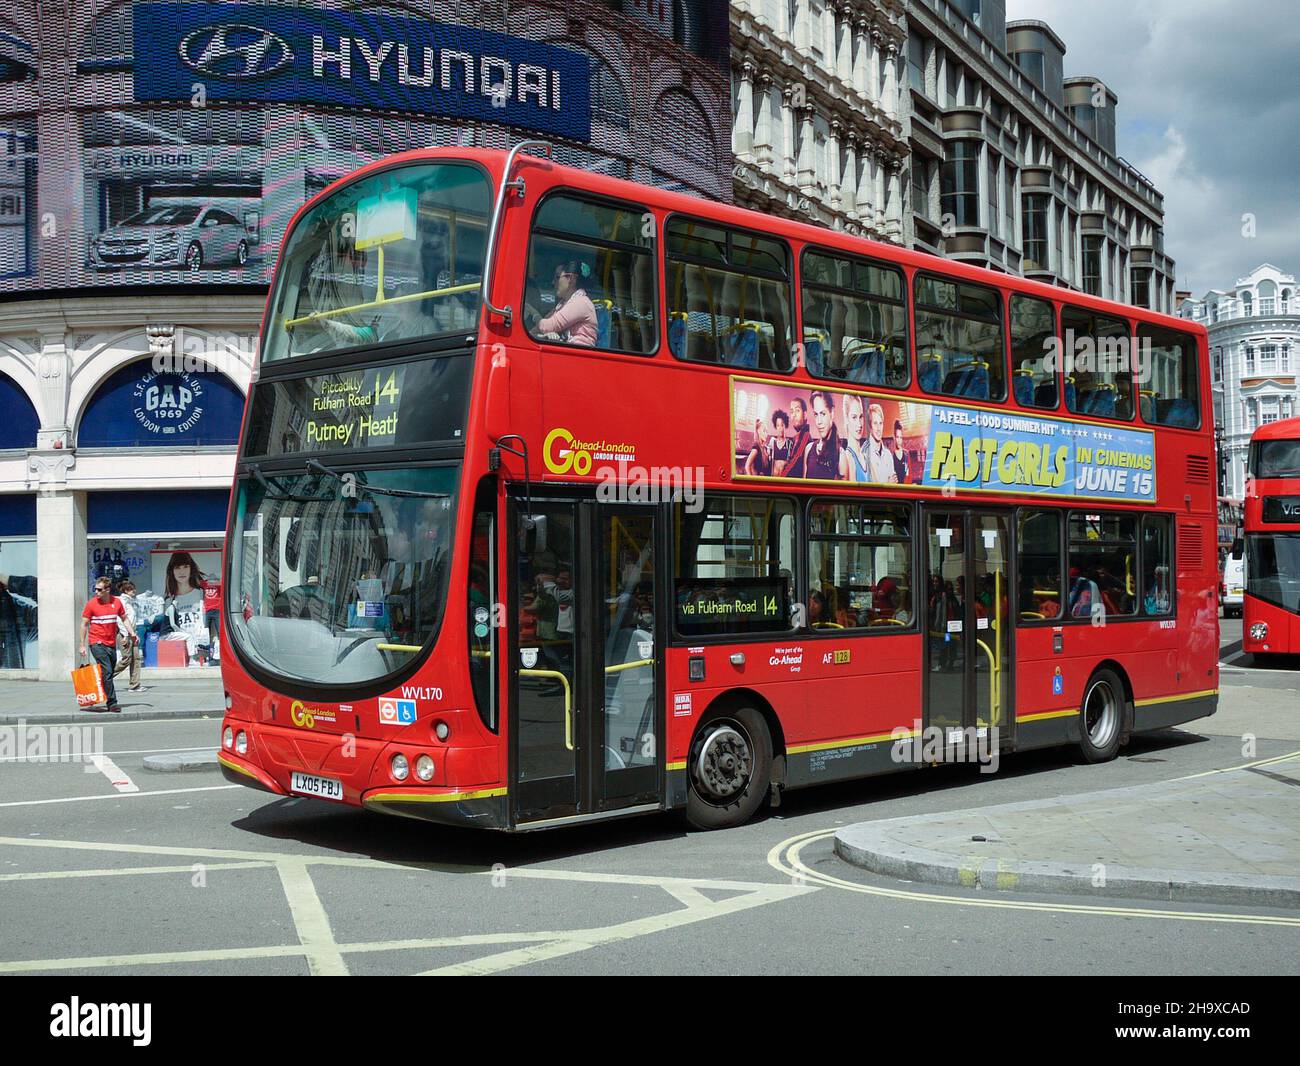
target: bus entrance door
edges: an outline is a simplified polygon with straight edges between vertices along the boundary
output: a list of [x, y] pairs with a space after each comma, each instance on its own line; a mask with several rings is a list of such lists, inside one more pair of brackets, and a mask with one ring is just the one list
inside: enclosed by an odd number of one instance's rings
[[926, 726], [943, 731], [945, 751], [950, 758], [973, 758], [1009, 742], [1012, 722], [1009, 599], [1010, 523], [1007, 514], [972, 510], [926, 510], [925, 514], [927, 661], [925, 680]]
[[658, 808], [662, 783], [659, 628], [655, 584], [658, 526], [653, 508], [598, 504], [589, 500], [534, 502], [528, 515], [516, 500], [511, 603], [512, 816], [516, 824], [538, 826], [552, 822]]

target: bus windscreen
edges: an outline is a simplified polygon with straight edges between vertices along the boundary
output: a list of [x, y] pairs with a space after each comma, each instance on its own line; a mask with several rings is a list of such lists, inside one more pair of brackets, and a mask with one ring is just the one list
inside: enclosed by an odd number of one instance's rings
[[262, 357], [265, 363], [371, 345], [476, 330], [491, 197], [488, 180], [480, 168], [458, 162], [429, 165], [409, 165], [381, 171], [344, 186], [309, 209], [292, 229], [279, 264]]

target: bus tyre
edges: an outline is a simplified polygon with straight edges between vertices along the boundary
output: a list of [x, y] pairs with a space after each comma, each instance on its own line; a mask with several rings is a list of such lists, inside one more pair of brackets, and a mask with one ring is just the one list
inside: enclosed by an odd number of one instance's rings
[[744, 707], [719, 713], [700, 724], [692, 741], [688, 761], [689, 783], [686, 816], [692, 827], [708, 830], [733, 827], [742, 824], [752, 816], [769, 790], [772, 758], [771, 736], [763, 716], [753, 708]]
[[1086, 688], [1080, 711], [1080, 746], [1084, 759], [1091, 764], [1112, 760], [1118, 752], [1124, 730], [1124, 718], [1127, 704], [1123, 685], [1118, 676], [1111, 669], [1101, 669], [1092, 676]]

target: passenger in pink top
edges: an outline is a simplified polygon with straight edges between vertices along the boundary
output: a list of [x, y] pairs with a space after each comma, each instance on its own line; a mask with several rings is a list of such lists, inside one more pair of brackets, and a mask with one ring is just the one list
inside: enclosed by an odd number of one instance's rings
[[556, 269], [553, 281], [556, 303], [554, 313], [540, 319], [536, 327], [542, 333], [553, 334], [554, 338], [574, 345], [595, 347], [598, 335], [596, 310], [585, 290], [579, 286], [579, 278], [590, 273], [585, 265], [574, 260], [560, 264]]

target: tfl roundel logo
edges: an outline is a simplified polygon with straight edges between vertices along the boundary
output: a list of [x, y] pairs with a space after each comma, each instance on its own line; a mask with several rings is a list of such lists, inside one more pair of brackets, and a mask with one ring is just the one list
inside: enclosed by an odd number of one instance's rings
[[378, 701], [379, 720], [381, 724], [400, 725], [414, 724], [418, 720], [415, 700], [380, 697]]
[[262, 77], [276, 73], [293, 61], [293, 53], [283, 38], [263, 28], [245, 24], [229, 23], [216, 26], [202, 27], [189, 33], [181, 40], [178, 50], [181, 60], [192, 69], [205, 75], [240, 80]]

